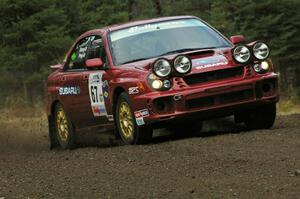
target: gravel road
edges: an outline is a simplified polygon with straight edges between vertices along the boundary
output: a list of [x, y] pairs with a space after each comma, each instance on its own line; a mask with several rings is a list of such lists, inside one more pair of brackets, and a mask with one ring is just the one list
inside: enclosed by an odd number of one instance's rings
[[[136, 146], [122, 146], [115, 142], [111, 142], [111, 136], [89, 134], [90, 139], [85, 141], [86, 145], [72, 151], [48, 150], [48, 143], [46, 122], [44, 117], [27, 117], [11, 118], [3, 113], [0, 119], [0, 199], [21, 198], [151, 198], [291, 198], [300, 199], [300, 115], [279, 116], [274, 127], [270, 130], [245, 131], [243, 126], [234, 126], [232, 118], [228, 118], [205, 122], [203, 132], [194, 137], [178, 137], [171, 135], [156, 137], [151, 144]], [[168, 134], [167, 130], [160, 130], [155, 134]]]

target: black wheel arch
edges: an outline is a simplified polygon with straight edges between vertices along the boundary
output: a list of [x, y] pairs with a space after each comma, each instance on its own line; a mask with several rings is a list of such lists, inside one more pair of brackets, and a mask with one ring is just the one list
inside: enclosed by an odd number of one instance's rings
[[[118, 99], [121, 94], [121, 93], [126, 92], [124, 88], [120, 86], [118, 86], [113, 90], [112, 105], [112, 112], [115, 119], [116, 117], [115, 113], [116, 111], [117, 103]], [[117, 128], [116, 127], [114, 133], [116, 138], [119, 139], [120, 137], [119, 133], [118, 132]], [[116, 123], [116, 118], [115, 121], [115, 128], [117, 124]]]
[[126, 92], [124, 88], [120, 86], [118, 86], [114, 89], [113, 93], [112, 104], [113, 114], [115, 111], [118, 98], [119, 97], [121, 93]]
[[48, 117], [48, 123], [49, 133], [50, 145], [50, 149], [57, 148], [55, 147], [59, 146], [59, 144], [55, 134], [55, 127], [54, 114], [55, 108], [58, 103], [60, 103], [59, 100], [56, 100], [52, 102], [50, 109], [50, 113], [51, 113]]

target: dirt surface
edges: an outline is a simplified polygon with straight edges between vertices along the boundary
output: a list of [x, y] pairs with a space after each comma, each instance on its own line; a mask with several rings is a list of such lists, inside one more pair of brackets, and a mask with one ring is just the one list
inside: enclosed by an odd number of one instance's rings
[[[270, 130], [262, 130], [245, 132], [244, 126], [235, 126], [232, 118], [228, 118], [205, 122], [203, 132], [194, 137], [180, 137], [167, 135], [154, 138], [153, 143], [141, 146], [121, 146], [111, 140], [110, 136], [89, 135], [90, 139], [85, 142], [86, 146], [70, 151], [48, 150], [48, 142], [46, 120], [38, 115], [12, 117], [10, 113], [1, 112], [0, 122], [0, 198], [106, 198], [291, 198], [300, 199], [300, 115], [279, 116], [274, 127]], [[167, 130], [159, 130], [156, 134], [168, 134]]]

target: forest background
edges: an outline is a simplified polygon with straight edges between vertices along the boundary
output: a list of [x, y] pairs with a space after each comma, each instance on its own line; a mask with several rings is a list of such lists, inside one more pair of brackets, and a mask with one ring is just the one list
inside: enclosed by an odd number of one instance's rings
[[280, 82], [282, 105], [283, 110], [299, 105], [300, 93], [300, 13], [300, 0], [237, 0], [233, 1], [225, 0], [98, 0], [0, 0], [0, 107], [31, 106], [43, 106], [45, 99], [45, 89], [47, 77], [51, 71], [49, 66], [61, 62], [67, 51], [78, 36], [89, 29], [98, 28], [112, 24], [135, 20], [165, 16], [184, 15], [192, 15], [197, 16], [206, 21], [228, 37], [241, 34], [245, 36], [246, 41], [263, 40], [271, 46], [271, 57], [278, 73], [280, 74]]

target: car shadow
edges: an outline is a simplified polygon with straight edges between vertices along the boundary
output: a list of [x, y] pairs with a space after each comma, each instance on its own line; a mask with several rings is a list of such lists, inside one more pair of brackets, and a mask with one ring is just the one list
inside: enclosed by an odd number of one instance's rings
[[80, 132], [79, 134], [79, 138], [81, 139], [78, 139], [76, 144], [76, 148], [98, 147], [101, 148], [114, 147], [123, 145], [121, 141], [122, 140], [116, 139], [115, 135], [113, 131], [108, 131], [106, 132], [99, 133], [95, 132]]
[[223, 118], [217, 119], [204, 121], [202, 130], [198, 132], [183, 132], [179, 133], [177, 132], [175, 133], [168, 129], [159, 129], [155, 134], [152, 142], [150, 142], [154, 144], [158, 144], [160, 143], [174, 140], [178, 140], [190, 138], [203, 137], [201, 138], [207, 137], [211, 137], [218, 136], [226, 134], [234, 134], [241, 133], [247, 131], [247, 129], [245, 125], [235, 123], [233, 117], [225, 117], [227, 118]]
[[[155, 129], [154, 132], [153, 138], [149, 144], [157, 144], [174, 140], [179, 140], [183, 139], [200, 137], [204, 138], [205, 137], [209, 137], [218, 136], [226, 134], [234, 134], [243, 132], [247, 131], [245, 125], [235, 124], [233, 117], [227, 117], [225, 118], [216, 119], [212, 120], [204, 121], [203, 127], [201, 131], [193, 133], [189, 132], [175, 133], [170, 130], [166, 128], [160, 129]], [[116, 147], [124, 145], [120, 140], [115, 138], [114, 132], [97, 133], [95, 132], [81, 132], [80, 135], [80, 139], [77, 144], [77, 148], [96, 147], [102, 148], [111, 147]]]

